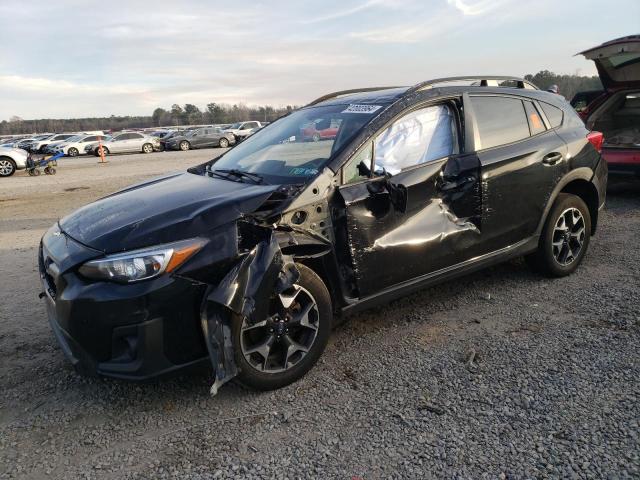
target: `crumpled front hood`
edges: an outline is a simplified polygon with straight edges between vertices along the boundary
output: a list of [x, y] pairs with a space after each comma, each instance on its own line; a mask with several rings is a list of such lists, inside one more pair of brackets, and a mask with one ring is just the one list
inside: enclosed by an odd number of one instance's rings
[[182, 173], [152, 180], [133, 186], [87, 205], [59, 221], [61, 230], [69, 236], [87, 246], [109, 253], [128, 250], [170, 242], [202, 235], [219, 226], [237, 219], [243, 215], [255, 211], [279, 185], [255, 185], [202, 176], [190, 173]]

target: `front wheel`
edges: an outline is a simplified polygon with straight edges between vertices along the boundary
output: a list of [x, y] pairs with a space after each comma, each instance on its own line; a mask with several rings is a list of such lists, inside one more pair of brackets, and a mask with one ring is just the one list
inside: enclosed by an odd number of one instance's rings
[[68, 149], [68, 155], [71, 157], [75, 157], [79, 155], [79, 150], [74, 147], [72, 147]]
[[153, 152], [153, 148], [152, 144], [148, 143], [145, 143], [142, 148], [142, 152], [147, 154]]
[[219, 142], [219, 146], [222, 148], [228, 148], [229, 144], [229, 140], [228, 139], [223, 137], [224, 138], [221, 138]]
[[330, 297], [326, 287], [318, 275], [306, 266], [297, 265], [301, 275], [298, 281], [288, 290], [269, 299], [268, 317], [251, 323], [248, 319], [235, 316], [232, 320], [232, 340], [234, 347], [236, 364], [239, 368], [238, 380], [247, 386], [260, 390], [270, 390], [283, 387], [301, 378], [313, 367], [326, 347], [331, 330], [332, 312]]
[[94, 152], [95, 152], [95, 156], [101, 156], [103, 153], [105, 156], [109, 154], [109, 150], [106, 147], [102, 146], [97, 148], [96, 148]]
[[572, 194], [560, 193], [550, 212], [544, 226], [537, 251], [526, 257], [527, 263], [535, 270], [552, 277], [561, 277], [573, 273], [581, 262], [588, 248], [591, 234], [591, 219], [588, 207], [581, 198]]
[[14, 161], [10, 158], [0, 158], [0, 177], [7, 177], [12, 176], [15, 172], [17, 167]]
[[190, 145], [188, 141], [181, 141], [179, 145], [180, 150], [184, 151], [188, 151], [190, 149]]

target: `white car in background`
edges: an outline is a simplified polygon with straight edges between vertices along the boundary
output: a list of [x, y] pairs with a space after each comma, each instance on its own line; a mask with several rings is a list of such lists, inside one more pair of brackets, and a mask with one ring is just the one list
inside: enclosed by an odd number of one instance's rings
[[74, 157], [85, 153], [85, 147], [90, 144], [94, 144], [100, 140], [106, 141], [106, 137], [103, 135], [80, 134], [70, 138], [62, 142], [54, 144], [50, 148], [53, 154], [62, 152], [67, 156]]
[[51, 143], [65, 140], [73, 136], [77, 135], [75, 132], [70, 134], [54, 134], [46, 138], [32, 143], [29, 148], [31, 152], [36, 153], [40, 153], [44, 152], [46, 147]]
[[0, 177], [8, 177], [14, 174], [16, 170], [25, 169], [28, 156], [28, 154], [25, 150], [14, 148], [0, 147]]
[[230, 133], [234, 135], [239, 142], [265, 126], [263, 123], [258, 121], [246, 121], [244, 122], [238, 122], [233, 124], [227, 128], [222, 131], [225, 133]]

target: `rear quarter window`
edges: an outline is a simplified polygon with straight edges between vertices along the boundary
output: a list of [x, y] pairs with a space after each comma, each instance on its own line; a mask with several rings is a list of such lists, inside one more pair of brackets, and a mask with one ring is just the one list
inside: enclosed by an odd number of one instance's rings
[[558, 127], [562, 124], [564, 114], [562, 109], [540, 101], [540, 105], [550, 124], [552, 129]]
[[546, 128], [538, 111], [532, 102], [528, 101], [524, 101], [525, 110], [526, 112], [530, 130], [532, 136], [546, 131]]
[[481, 149], [486, 149], [501, 145], [507, 144], [530, 137], [529, 126], [523, 103], [520, 99], [507, 97], [481, 96], [471, 96], [471, 100], [477, 123], [481, 145]]

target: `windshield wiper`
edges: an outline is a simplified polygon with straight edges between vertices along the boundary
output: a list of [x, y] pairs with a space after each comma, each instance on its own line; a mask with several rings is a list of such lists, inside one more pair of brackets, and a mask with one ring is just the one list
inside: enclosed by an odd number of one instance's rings
[[215, 170], [211, 170], [212, 173], [217, 172], [229, 174], [241, 178], [247, 178], [253, 181], [254, 183], [259, 184], [263, 183], [265, 181], [261, 175], [240, 170], [236, 169], [217, 169]]

